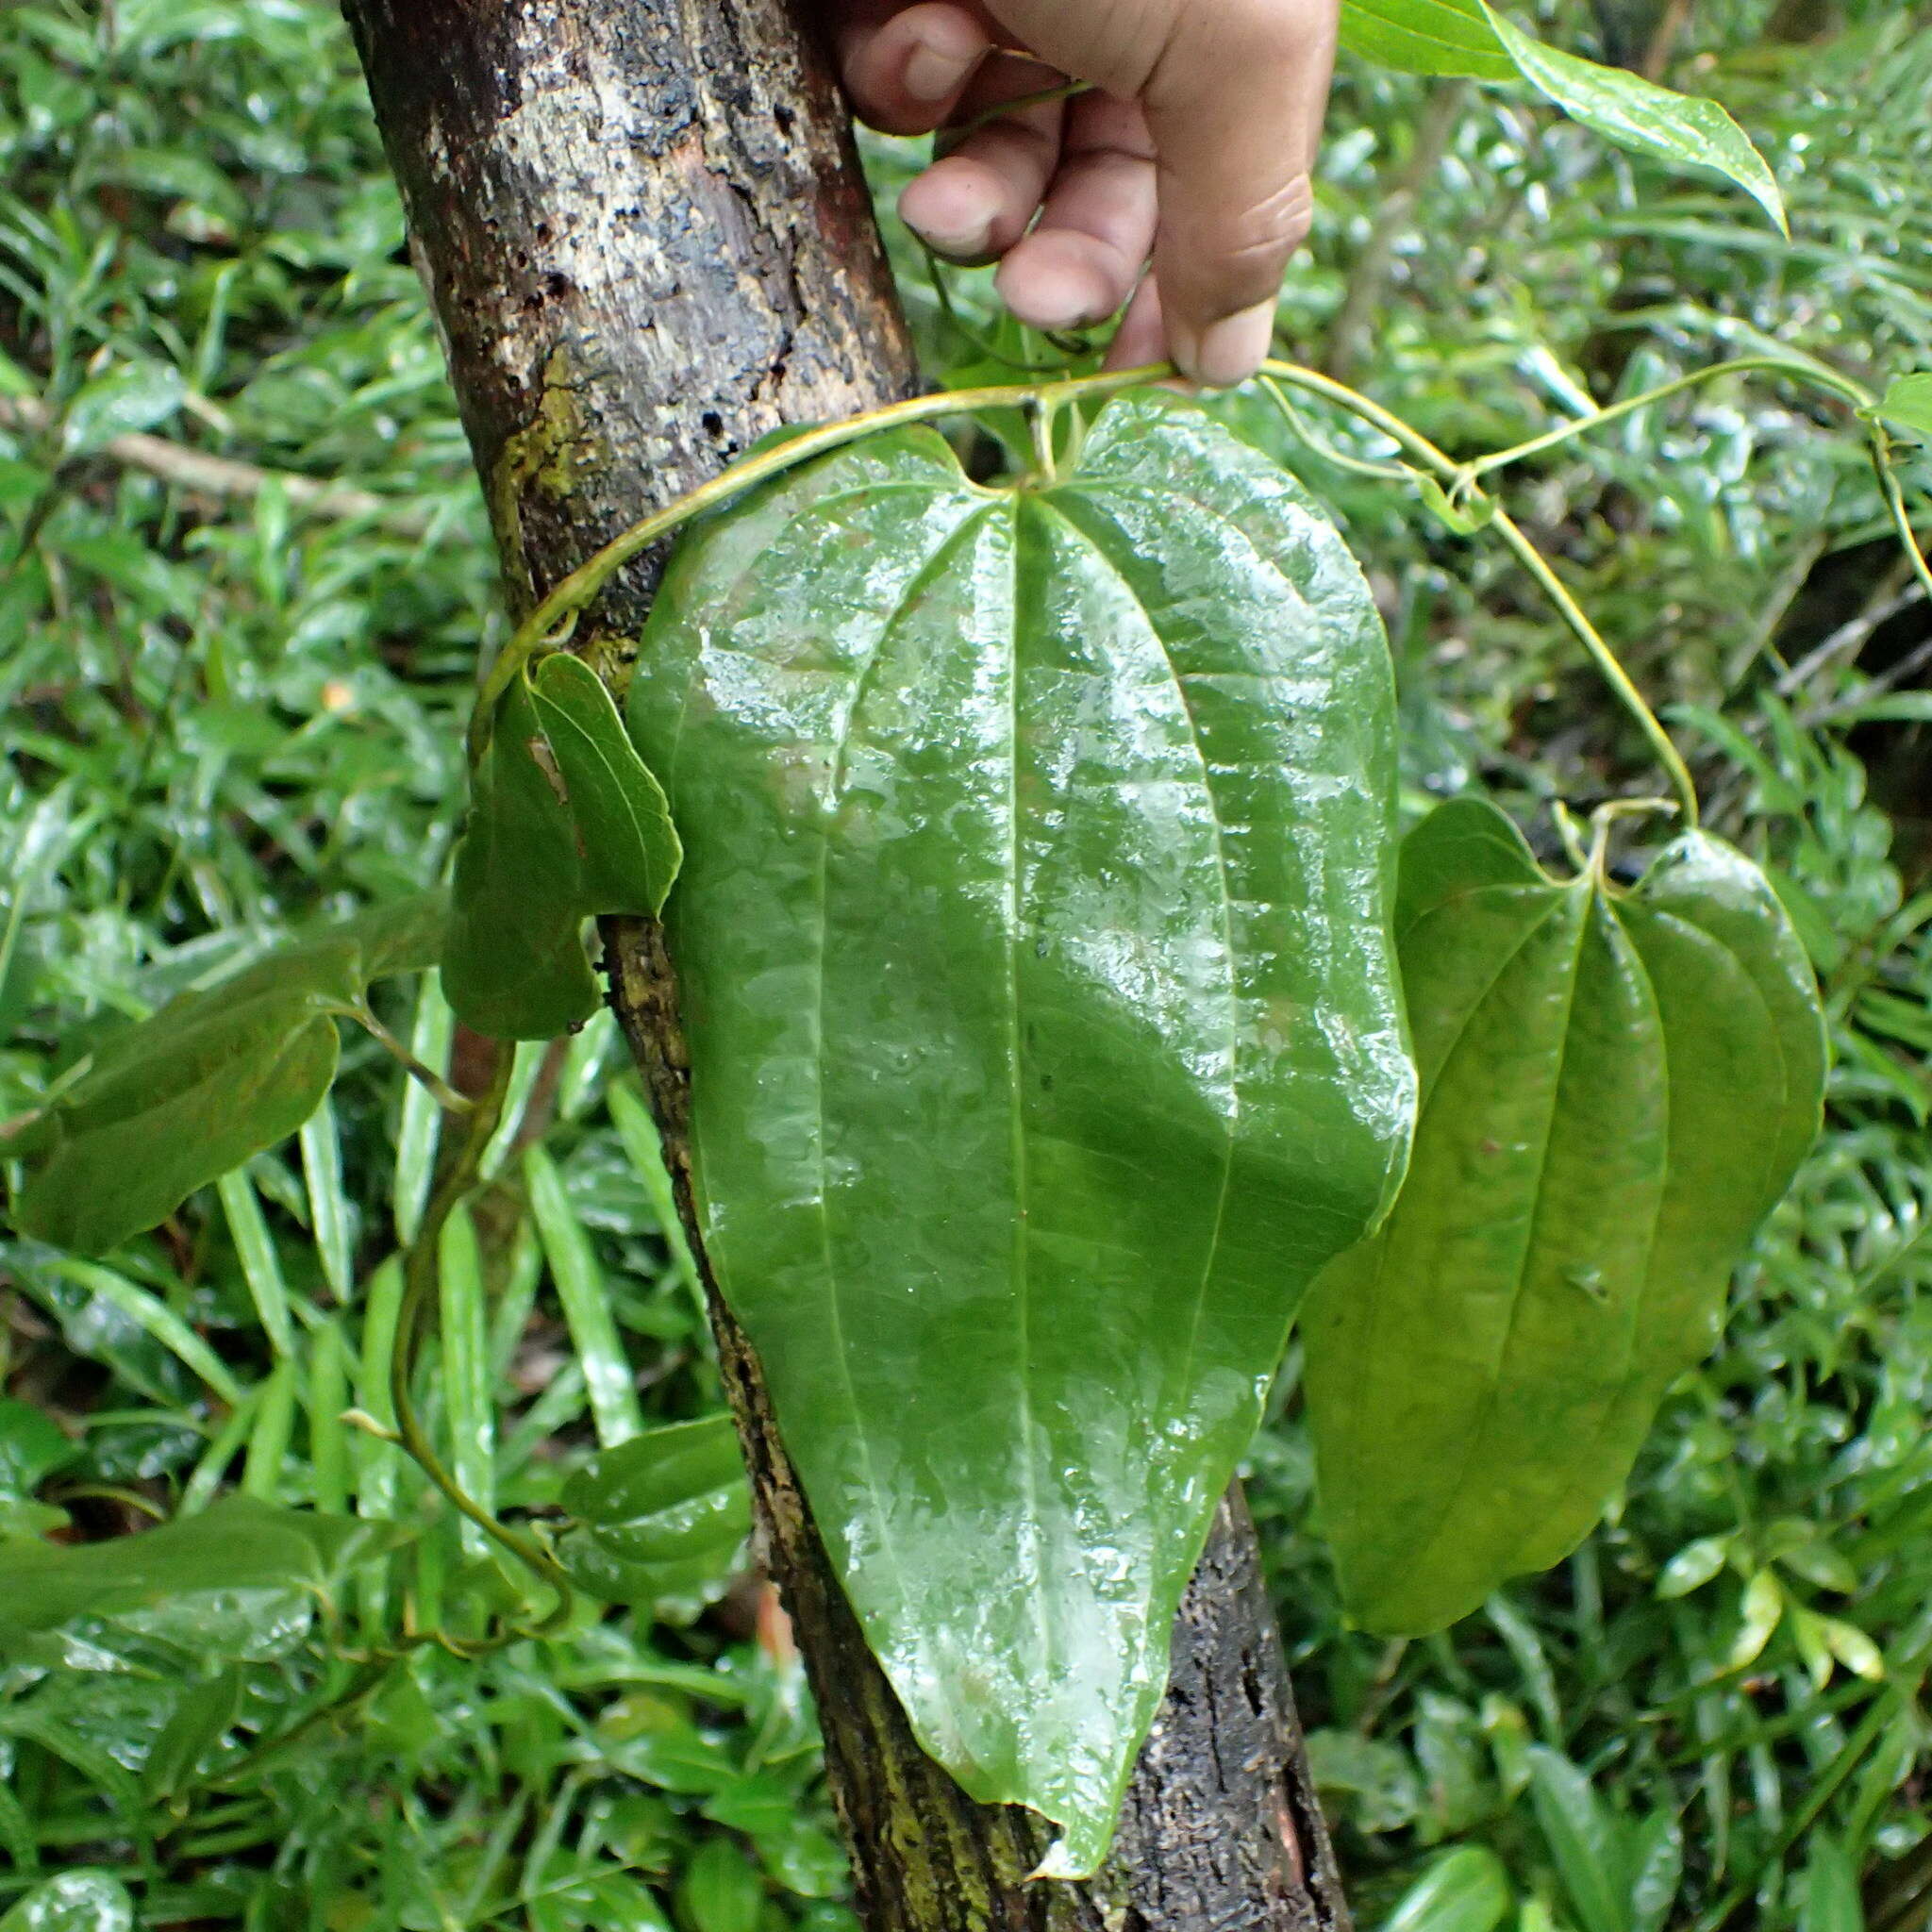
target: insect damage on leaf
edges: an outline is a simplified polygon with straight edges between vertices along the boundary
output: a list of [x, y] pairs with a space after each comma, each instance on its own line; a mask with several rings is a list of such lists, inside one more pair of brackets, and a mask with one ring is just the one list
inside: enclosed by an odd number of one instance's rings
[[1172, 1620], [1309, 1278], [1382, 1213], [1405, 1156], [1414, 1101], [1389, 936], [1394, 760], [1391, 667], [1369, 591], [1333, 527], [1278, 468], [1191, 410], [1147, 394], [1113, 403], [1070, 476], [1026, 489], [978, 489], [932, 432], [883, 435], [787, 476], [697, 530], [674, 561], [644, 641], [629, 714], [643, 756], [661, 774], [689, 852], [668, 926], [685, 1003], [700, 1215], [722, 1289], [761, 1354], [780, 1424], [846, 1590], [924, 1745], [980, 1800], [1025, 1803], [1065, 1828], [1044, 1872], [1083, 1875], [1104, 1856], [1132, 1763], [1165, 1687]]
[[1667, 1386], [1714, 1342], [1731, 1270], [1809, 1147], [1819, 1123], [1824, 1070], [1823, 1020], [1806, 955], [1764, 876], [1740, 854], [1701, 832], [1675, 841], [1632, 892], [1612, 891], [1594, 865], [1568, 883], [1546, 877], [1509, 821], [1484, 802], [1442, 806], [1404, 847], [1396, 929], [1423, 1090], [1410, 1172], [1386, 1227], [1323, 1274], [1306, 1315], [1307, 1385], [1324, 1517], [1351, 1614], [1381, 1633], [1425, 1634], [1474, 1609], [1506, 1577], [1556, 1563], [1582, 1540], [1629, 1469]]

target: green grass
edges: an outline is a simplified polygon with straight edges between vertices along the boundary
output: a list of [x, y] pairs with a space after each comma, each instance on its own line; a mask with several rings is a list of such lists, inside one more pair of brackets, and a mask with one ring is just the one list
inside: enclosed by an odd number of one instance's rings
[[[1828, 1133], [1740, 1277], [1724, 1348], [1675, 1392], [1626, 1496], [1577, 1557], [1437, 1641], [1388, 1648], [1342, 1629], [1321, 1544], [1290, 1363], [1252, 1489], [1320, 1770], [1369, 1925], [1449, 1846], [1493, 1851], [1524, 1932], [1735, 1924], [1840, 1932], [1862, 1881], [1874, 1932], [1925, 1924], [1928, 1735], [1919, 1688], [1932, 1647], [1932, 1147], [1923, 687], [1887, 684], [1929, 631], [1894, 575], [1868, 471], [1843, 426], [1795, 395], [1735, 385], [1567, 448], [1515, 482], [1511, 497], [1658, 701], [1674, 703], [1718, 825], [1771, 860], [1825, 977], [1840, 1051]], [[291, 926], [432, 882], [445, 859], [476, 657], [501, 638], [484, 517], [344, 31], [323, 0], [18, 0], [0, 25], [0, 699], [8, 722], [0, 786], [0, 1119], [21, 1112], [97, 1038]], [[23, 1239], [0, 1238], [0, 1536], [106, 1539], [244, 1495], [402, 1524], [408, 1540], [325, 1596], [274, 1588], [95, 1616], [13, 1647], [0, 1672], [0, 1913], [28, 1896], [109, 1924], [400, 1928], [850, 1925], [798, 1672], [759, 1641], [756, 1586], [718, 1574], [631, 1618], [581, 1607], [564, 1630], [465, 1657], [427, 1641], [378, 1673], [358, 1660], [412, 1632], [479, 1639], [521, 1590], [392, 1447], [341, 1415], [384, 1420], [400, 1249], [423, 1214], [437, 1112], [372, 1041], [352, 1036], [328, 1113], [95, 1270]], [[1692, 45], [1787, 181], [1798, 246], [1783, 253], [1734, 195], [1629, 162], [1503, 93], [1468, 99], [1398, 246], [1357, 380], [1454, 450], [1498, 446], [1764, 334], [1873, 378], [1932, 363], [1932, 41], [1897, 8], [1871, 8], [1824, 52], [1757, 45], [1767, 5], [1700, 8]], [[663, 1227], [618, 1041], [605, 1024], [521, 1058], [508, 1135], [440, 1282], [445, 1338], [417, 1385], [430, 1429], [473, 1491], [539, 1521], [602, 1442], [718, 1407], [703, 1320]], [[1505, 558], [1436, 529], [1404, 494], [1339, 471], [1239, 402], [1227, 407], [1334, 503], [1369, 564], [1398, 645], [1410, 803], [1482, 781], [1523, 811], [1649, 785], [1641, 747]], [[1294, 353], [1318, 358], [1422, 108], [1413, 84], [1344, 75], [1314, 252], [1291, 278], [1282, 328]], [[233, 495], [151, 474], [108, 446], [129, 431], [267, 473]], [[450, 1032], [434, 991], [377, 993], [388, 1025], [441, 1063]], [[932, 366], [983, 358], [943, 323], [902, 263]], [[321, 511], [292, 476], [374, 498]], [[1565, 6], [1545, 30], [1587, 45], [1587, 10]], [[982, 285], [964, 277], [959, 303], [991, 328]]]

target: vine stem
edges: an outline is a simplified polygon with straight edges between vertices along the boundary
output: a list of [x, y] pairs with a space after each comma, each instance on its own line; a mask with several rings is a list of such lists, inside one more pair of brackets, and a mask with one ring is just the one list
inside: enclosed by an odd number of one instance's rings
[[[1451, 504], [1478, 495], [1500, 539], [1543, 591], [1606, 682], [1641, 728], [1671, 782], [1689, 827], [1700, 823], [1694, 782], [1668, 734], [1611, 649], [1547, 560], [1506, 510], [1476, 488], [1481, 478], [1723, 376], [1767, 373], [1824, 390], [1862, 417], [1888, 511], [1917, 576], [1932, 595], [1932, 571], [1914, 531], [1875, 399], [1863, 386], [1821, 363], [1766, 355], [1735, 358], [1686, 375], [1512, 447], [1459, 463], [1401, 417], [1344, 383], [1302, 365], [1271, 358], [1261, 375], [1291, 425], [1298, 420], [1283, 391], [1291, 388], [1322, 399], [1387, 436], [1441, 485]], [[538, 652], [567, 638], [577, 615], [626, 563], [696, 515], [808, 460], [889, 428], [991, 409], [1025, 408], [1034, 413], [1036, 439], [1050, 450], [1053, 420], [1066, 405], [1175, 378], [1171, 362], [1037, 383], [992, 386], [920, 396], [807, 430], [742, 460], [622, 533], [558, 583], [520, 624], [483, 681], [469, 733], [470, 760], [477, 762], [486, 749], [496, 707], [509, 685]]]
[[516, 675], [551, 636], [587, 606], [620, 569], [690, 519], [781, 473], [876, 432], [958, 414], [1017, 407], [1054, 409], [1067, 402], [1102, 396], [1172, 378], [1177, 374], [1170, 363], [1040, 383], [994, 386], [920, 396], [808, 429], [777, 445], [746, 458], [626, 530], [560, 580], [518, 625], [483, 681], [470, 732], [470, 756], [474, 765], [486, 748], [495, 708]]
[[[1688, 827], [1697, 827], [1701, 816], [1693, 779], [1670, 737], [1613, 652], [1544, 557], [1501, 506], [1487, 498], [1495, 533], [1538, 584], [1616, 696], [1638, 724], [1670, 780]], [[1316, 395], [1372, 425], [1419, 461], [1452, 491], [1467, 491], [1470, 472], [1401, 418], [1334, 379], [1297, 365], [1271, 360], [1263, 368], [1270, 386], [1288, 385]]]
[[[508, 1639], [548, 1635], [567, 1622], [574, 1605], [573, 1586], [553, 1555], [533, 1538], [508, 1526], [463, 1491], [434, 1450], [414, 1406], [411, 1386], [417, 1354], [440, 1282], [440, 1247], [443, 1230], [480, 1175], [483, 1159], [500, 1124], [514, 1063], [514, 1054], [500, 1045], [487, 1088], [471, 1108], [458, 1151], [433, 1192], [405, 1261], [404, 1287], [390, 1369], [390, 1391], [399, 1444], [454, 1508], [540, 1578], [558, 1599], [540, 1625], [510, 1627]], [[460, 1656], [480, 1655], [499, 1646], [502, 1638], [471, 1642], [439, 1632], [437, 1640]]]

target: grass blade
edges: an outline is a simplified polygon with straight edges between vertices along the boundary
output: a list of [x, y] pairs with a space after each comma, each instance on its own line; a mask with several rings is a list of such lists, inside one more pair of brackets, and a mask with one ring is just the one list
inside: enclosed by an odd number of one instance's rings
[[583, 1368], [600, 1445], [610, 1447], [642, 1432], [643, 1422], [631, 1371], [611, 1314], [600, 1270], [587, 1236], [571, 1205], [554, 1163], [541, 1147], [532, 1147], [524, 1158], [533, 1213], [570, 1332]]
[[249, 1292], [263, 1328], [276, 1356], [284, 1358], [296, 1353], [296, 1337], [279, 1257], [253, 1182], [244, 1167], [222, 1176], [216, 1186]]

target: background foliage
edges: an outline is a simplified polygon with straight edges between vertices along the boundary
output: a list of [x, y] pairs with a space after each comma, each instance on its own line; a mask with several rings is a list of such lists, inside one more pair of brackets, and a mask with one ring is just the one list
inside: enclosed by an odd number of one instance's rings
[[[1510, 497], [1697, 755], [1715, 825], [1767, 858], [1826, 980], [1840, 1053], [1828, 1132], [1740, 1278], [1724, 1349], [1675, 1392], [1626, 1498], [1571, 1564], [1429, 1642], [1384, 1646], [1342, 1629], [1315, 1522], [1291, 1358], [1252, 1484], [1318, 1761], [1368, 1923], [1538, 1928], [1924, 1926], [1932, 1896], [1923, 1677], [1932, 1648], [1932, 1013], [1924, 726], [1932, 624], [1893, 558], [1858, 444], [1810, 401], [1740, 383], [1638, 418], [1516, 476]], [[476, 650], [499, 635], [482, 511], [344, 31], [322, 0], [25, 0], [0, 16], [0, 695], [8, 722], [0, 788], [0, 1119], [19, 1112], [95, 1039], [290, 926], [431, 882], [443, 865]], [[96, 1613], [11, 1643], [0, 1667], [0, 1926], [688, 1927], [849, 1925], [796, 1668], [758, 1589], [725, 1559], [632, 1618], [583, 1609], [566, 1634], [466, 1659], [431, 1645], [382, 1674], [354, 1660], [404, 1613], [458, 1638], [479, 1632], [504, 1587], [488, 1556], [385, 1443], [339, 1421], [351, 1404], [380, 1419], [397, 1246], [422, 1213], [436, 1113], [369, 1041], [352, 1033], [332, 1105], [305, 1135], [97, 1266], [17, 1237], [0, 1241], [0, 1535], [105, 1541], [184, 1512], [245, 1541], [225, 1493], [400, 1521], [408, 1542], [316, 1592], [251, 1588]], [[1558, 44], [1644, 58], [1726, 100], [1771, 158], [1792, 206], [1790, 249], [1733, 193], [1632, 162], [1511, 93], [1343, 72], [1312, 255], [1290, 279], [1282, 336], [1462, 452], [1495, 447], [1768, 335], [1873, 380], [1932, 364], [1932, 37], [1908, 8], [1727, 0], [1656, 9], [1562, 3], [1541, 25]], [[600, 1023], [562, 1049], [525, 1048], [491, 1187], [443, 1250], [443, 1341], [422, 1383], [431, 1426], [499, 1509], [544, 1511], [595, 1448], [718, 1407], [703, 1328], [614, 1041]], [[1652, 788], [1641, 750], [1506, 558], [1437, 526], [1402, 491], [1336, 468], [1244, 397], [1221, 406], [1333, 503], [1374, 575], [1398, 647], [1411, 804], [1482, 782], [1548, 833], [1544, 804]], [[956, 278], [954, 326], [902, 239], [904, 278], [932, 368], [954, 377], [1045, 348], [997, 331], [980, 277]], [[448, 1050], [440, 1001], [389, 987], [377, 1005], [425, 1058]], [[1309, 424], [1324, 443], [1375, 455], [1341, 425]], [[887, 189], [908, 158], [882, 142], [871, 156]]]

